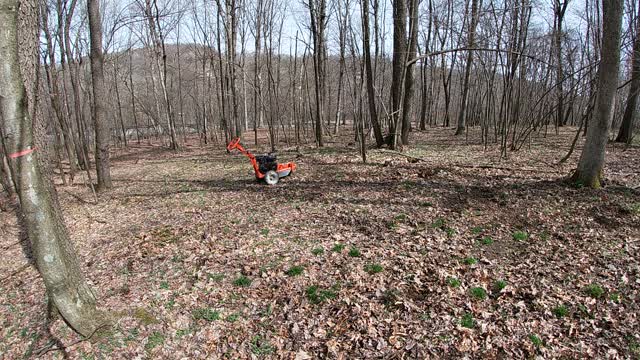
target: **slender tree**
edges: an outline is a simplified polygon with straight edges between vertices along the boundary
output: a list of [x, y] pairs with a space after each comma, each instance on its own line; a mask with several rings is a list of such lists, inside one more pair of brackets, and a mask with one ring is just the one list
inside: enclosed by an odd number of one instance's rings
[[104, 190], [112, 187], [112, 183], [110, 171], [109, 143], [110, 131], [110, 126], [106, 116], [106, 95], [103, 66], [102, 31], [102, 25], [100, 13], [100, 6], [98, 0], [87, 0], [90, 36], [90, 54], [91, 72], [93, 95], [93, 115], [95, 135], [96, 151], [95, 155], [98, 184], [98, 190]]
[[[466, 115], [468, 104], [470, 78], [470, 74], [473, 63], [473, 59], [474, 51], [467, 51], [465, 68], [463, 81], [461, 107], [458, 116], [457, 126], [455, 135], [459, 135], [465, 132], [466, 126]], [[471, 17], [468, 28], [467, 47], [472, 48], [475, 46], [475, 36], [478, 19], [478, 4], [479, 0], [471, 0]]]
[[375, 87], [375, 79], [373, 73], [373, 69], [370, 50], [369, 15], [369, 0], [361, 0], [361, 9], [363, 41], [363, 53], [365, 65], [367, 96], [368, 100], [369, 114], [375, 137], [377, 147], [382, 147], [384, 143], [382, 132], [379, 122], [376, 104]]

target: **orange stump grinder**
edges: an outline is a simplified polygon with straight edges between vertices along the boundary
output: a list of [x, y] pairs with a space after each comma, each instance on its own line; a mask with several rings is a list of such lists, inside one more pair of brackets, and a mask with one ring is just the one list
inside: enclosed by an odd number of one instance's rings
[[278, 183], [279, 179], [289, 175], [296, 170], [296, 165], [292, 162], [282, 164], [278, 164], [276, 155], [267, 154], [261, 155], [254, 155], [243, 147], [240, 143], [240, 138], [236, 138], [229, 143], [226, 149], [231, 152], [232, 150], [237, 149], [242, 153], [249, 158], [255, 171], [255, 175], [258, 180], [263, 180], [270, 185], [274, 185]]

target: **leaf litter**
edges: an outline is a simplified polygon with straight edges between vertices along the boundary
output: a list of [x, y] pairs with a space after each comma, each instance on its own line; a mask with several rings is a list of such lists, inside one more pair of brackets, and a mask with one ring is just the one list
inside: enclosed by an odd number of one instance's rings
[[[96, 205], [89, 190], [78, 184], [58, 189], [63, 212], [85, 273], [96, 294], [100, 306], [118, 318], [111, 334], [92, 341], [82, 341], [60, 320], [47, 324], [43, 283], [25, 255], [27, 247], [12, 212], [1, 212], [0, 313], [0, 358], [62, 358], [61, 350], [44, 351], [56, 338], [71, 358], [285, 358], [289, 359], [336, 358], [496, 358], [627, 358], [640, 356], [639, 289], [640, 215], [636, 209], [640, 203], [639, 147], [610, 148], [607, 155], [608, 186], [601, 190], [577, 189], [559, 180], [576, 165], [577, 154], [562, 166], [548, 166], [563, 156], [572, 132], [532, 140], [531, 150], [514, 153], [500, 162], [498, 149], [485, 150], [477, 140], [453, 139], [449, 131], [439, 129], [415, 134], [416, 142], [405, 154], [422, 159], [417, 162], [386, 151], [370, 150], [368, 164], [361, 164], [356, 149], [343, 146], [348, 140], [338, 139], [326, 149], [285, 149], [279, 156], [296, 160], [299, 171], [272, 188], [255, 182], [245, 158], [227, 155], [219, 146], [189, 146], [178, 154], [148, 145], [121, 150], [113, 156], [114, 189], [101, 194]], [[331, 251], [340, 243], [342, 251]]]

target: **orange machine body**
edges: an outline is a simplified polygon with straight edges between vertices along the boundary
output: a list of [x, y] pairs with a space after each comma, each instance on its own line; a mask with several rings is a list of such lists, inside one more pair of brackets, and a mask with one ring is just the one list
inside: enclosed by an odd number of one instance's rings
[[[249, 158], [253, 167], [255, 174], [256, 178], [260, 180], [265, 178], [265, 174], [260, 169], [260, 165], [258, 161], [257, 157], [243, 147], [240, 143], [240, 138], [236, 138], [228, 144], [227, 149], [229, 151], [236, 149]], [[296, 164], [292, 162], [277, 164], [276, 172], [277, 172], [279, 177], [281, 178], [289, 175], [296, 170]]]

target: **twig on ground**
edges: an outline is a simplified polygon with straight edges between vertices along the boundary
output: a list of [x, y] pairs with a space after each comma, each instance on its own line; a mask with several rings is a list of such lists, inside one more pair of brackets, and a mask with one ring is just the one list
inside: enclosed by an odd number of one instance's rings
[[0, 278], [0, 283], [1, 283], [10, 278], [18, 274], [26, 269], [32, 265], [30, 264], [26, 264], [21, 267], [7, 276], [1, 279]]

